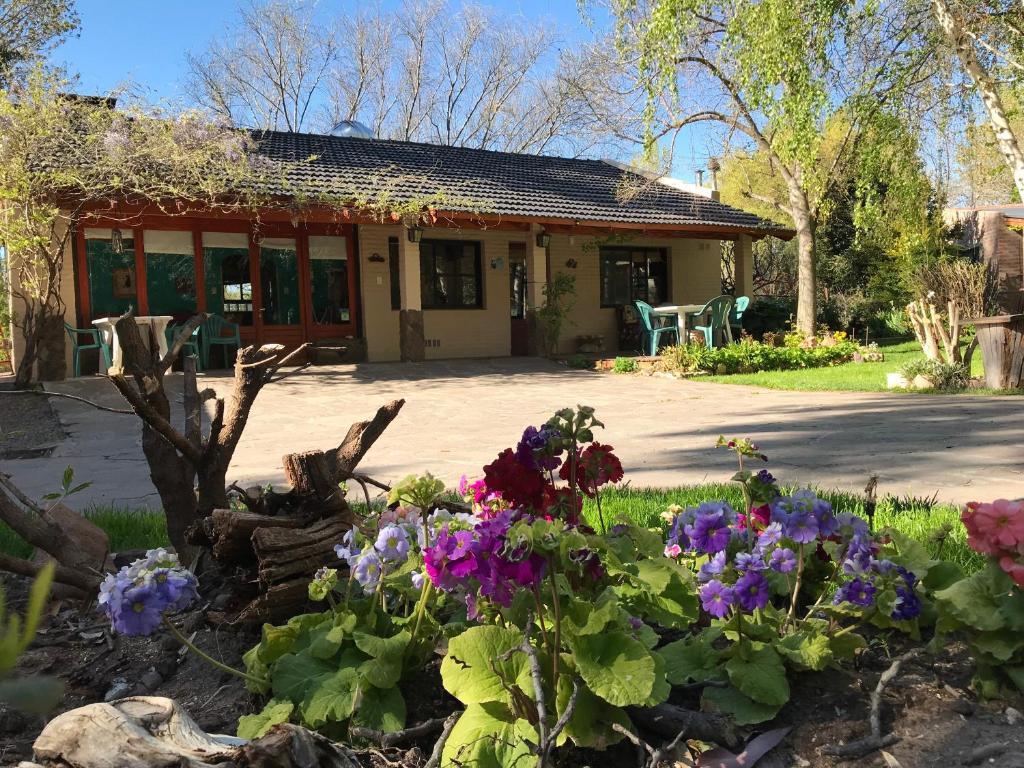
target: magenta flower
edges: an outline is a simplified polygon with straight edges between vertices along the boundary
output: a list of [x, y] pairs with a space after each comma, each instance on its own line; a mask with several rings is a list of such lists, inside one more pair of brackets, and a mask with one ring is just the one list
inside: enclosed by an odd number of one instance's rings
[[717, 618], [722, 618], [727, 615], [734, 601], [734, 591], [715, 578], [701, 587], [699, 591], [703, 609], [709, 614]]
[[759, 608], [763, 609], [767, 605], [769, 597], [769, 586], [767, 580], [763, 574], [757, 571], [749, 571], [738, 579], [734, 587], [735, 598], [744, 611], [750, 612]]

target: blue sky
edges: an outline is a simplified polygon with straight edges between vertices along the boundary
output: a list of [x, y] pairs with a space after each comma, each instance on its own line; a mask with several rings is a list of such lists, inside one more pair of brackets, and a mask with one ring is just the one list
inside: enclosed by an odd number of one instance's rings
[[[80, 34], [62, 44], [50, 58], [79, 76], [77, 90], [83, 93], [104, 94], [130, 81], [144, 101], [178, 100], [185, 97], [183, 83], [187, 75], [186, 52], [203, 50], [210, 39], [225, 29], [234, 17], [238, 3], [234, 0], [79, 0], [78, 9], [81, 19]], [[522, 14], [524, 18], [549, 20], [559, 28], [563, 46], [571, 46], [592, 37], [592, 33], [581, 16], [575, 0], [502, 0], [483, 4], [499, 8], [506, 14]], [[701, 130], [677, 141], [673, 173], [691, 181], [693, 168], [705, 165], [709, 150], [709, 139]], [[320, 0], [308, 3], [318, 16], [327, 19], [332, 14], [349, 13], [368, 4], [352, 0]], [[397, 0], [382, 0], [381, 5], [387, 9], [401, 4]]]

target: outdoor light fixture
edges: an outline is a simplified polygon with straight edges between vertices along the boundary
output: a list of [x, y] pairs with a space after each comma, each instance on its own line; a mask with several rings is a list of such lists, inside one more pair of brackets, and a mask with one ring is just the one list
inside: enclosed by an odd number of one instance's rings
[[422, 239], [423, 233], [422, 227], [416, 226], [407, 228], [407, 234], [409, 242], [416, 243], [420, 243]]
[[122, 254], [124, 248], [122, 232], [117, 228], [113, 228], [111, 231], [111, 247], [114, 253], [118, 254]]
[[576, 269], [578, 265], [578, 261], [574, 258], [570, 258], [566, 260], [565, 265], [568, 268], [572, 269]]
[[551, 242], [551, 236], [549, 233], [542, 231], [537, 234], [536, 239], [536, 243], [538, 247], [545, 248], [549, 247]]
[[491, 268], [495, 270], [500, 270], [504, 265], [503, 258], [499, 257], [491, 260]]
[[368, 261], [374, 263], [382, 263], [386, 260], [380, 253], [374, 253], [368, 257]]

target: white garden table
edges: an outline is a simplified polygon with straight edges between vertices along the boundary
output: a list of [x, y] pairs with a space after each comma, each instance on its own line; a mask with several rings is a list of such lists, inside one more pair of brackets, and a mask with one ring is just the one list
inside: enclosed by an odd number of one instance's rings
[[705, 304], [691, 304], [689, 305], [660, 305], [653, 308], [651, 314], [658, 316], [667, 316], [676, 315], [677, 317], [679, 340], [679, 344], [686, 344], [687, 340], [686, 318], [688, 314], [699, 312], [704, 308]]
[[[172, 316], [135, 316], [135, 322], [139, 327], [143, 339], [148, 345], [149, 329], [151, 327], [156, 338], [161, 359], [168, 353], [168, 346], [165, 333], [167, 326], [173, 318]], [[97, 326], [103, 338], [103, 342], [111, 347], [112, 366], [116, 368], [121, 367], [123, 354], [117, 335], [114, 330], [114, 324], [121, 318], [117, 317], [104, 317], [92, 321], [93, 325]]]

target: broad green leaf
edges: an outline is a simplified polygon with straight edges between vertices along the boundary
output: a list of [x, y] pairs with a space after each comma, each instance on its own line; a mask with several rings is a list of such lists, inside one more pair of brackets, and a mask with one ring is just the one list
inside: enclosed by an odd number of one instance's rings
[[362, 663], [358, 669], [359, 674], [367, 683], [378, 688], [390, 688], [396, 685], [401, 677], [403, 665], [401, 656], [396, 657], [390, 656], [386, 656], [378, 658], [371, 658]]
[[[622, 735], [613, 730], [611, 726], [616, 723], [626, 728], [632, 727], [630, 721], [624, 710], [614, 706], [594, 695], [585, 685], [581, 683], [574, 711], [563, 732], [576, 746], [601, 750], [621, 740]], [[556, 702], [556, 716], [561, 717], [567, 707], [572, 691], [572, 682], [569, 674], [560, 676]]]
[[1004, 666], [1003, 670], [1010, 678], [1020, 692], [1024, 693], [1024, 666], [1016, 665], [1014, 666]]
[[833, 654], [828, 636], [818, 633], [801, 631], [786, 636], [775, 644], [776, 650], [781, 654], [798, 670], [807, 670], [820, 671], [826, 668], [833, 660]]
[[658, 652], [650, 652], [655, 662], [655, 678], [651, 693], [642, 706], [647, 707], [653, 707], [666, 701], [669, 697], [671, 693], [671, 686], [666, 678], [666, 664], [664, 659]]
[[667, 590], [674, 573], [667, 565], [669, 559], [663, 558], [639, 560], [636, 564], [638, 578], [646, 585], [649, 590], [657, 594]]
[[449, 641], [448, 650], [441, 666], [442, 681], [446, 690], [465, 704], [500, 702], [510, 706], [512, 700], [508, 688], [518, 683], [524, 692], [532, 696], [532, 686], [526, 655], [518, 650], [523, 638], [518, 632], [493, 625], [472, 627]]
[[399, 689], [395, 687], [385, 689], [371, 686], [361, 686], [352, 717], [352, 724], [384, 732], [399, 731], [405, 727], [406, 717], [406, 706], [405, 701]]
[[288, 721], [294, 709], [294, 704], [290, 701], [283, 701], [276, 699], [271, 699], [266, 705], [261, 712], [255, 714], [240, 716], [236, 733], [239, 738], [252, 739], [258, 738], [264, 735], [274, 726]]
[[365, 653], [376, 658], [388, 657], [392, 658], [399, 657], [403, 654], [411, 638], [411, 634], [403, 630], [394, 635], [386, 638], [365, 632], [357, 631], [353, 632], [353, 638], [357, 647]]
[[781, 707], [764, 704], [753, 700], [732, 686], [720, 688], [716, 687], [704, 688], [702, 695], [702, 705], [710, 704], [713, 709], [731, 714], [738, 725], [753, 725], [771, 720], [775, 717]]
[[1009, 628], [1024, 633], [1024, 590], [1010, 587], [1009, 591], [1001, 593], [997, 598], [1000, 613]]
[[970, 639], [974, 648], [993, 657], [1002, 662], [1009, 661], [1017, 651], [1024, 647], [1024, 634], [1010, 629], [1006, 628], [1000, 630], [977, 633]]
[[896, 546], [899, 554], [892, 555], [889, 559], [898, 564], [903, 566], [922, 580], [926, 577], [933, 566], [937, 565], [940, 561], [931, 558], [927, 550], [923, 544], [909, 536], [893, 528], [887, 528], [885, 532]]
[[[252, 676], [266, 680], [269, 680], [269, 667], [260, 659], [259, 653], [262, 645], [256, 645], [244, 654], [242, 658], [245, 670]], [[255, 693], [265, 694], [269, 692], [269, 684], [259, 685], [246, 678], [245, 683], [245, 687], [249, 690]]]
[[338, 670], [332, 675], [320, 677], [312, 681], [306, 697], [301, 706], [301, 712], [304, 723], [314, 729], [319, 728], [329, 722], [341, 722], [346, 720], [353, 714], [358, 688], [358, 675], [354, 669], [346, 667]]
[[270, 624], [263, 624], [262, 641], [258, 647], [258, 653], [261, 661], [265, 664], [272, 664], [285, 654], [294, 651], [295, 642], [300, 632], [298, 627], [289, 625], [277, 626]]
[[667, 680], [673, 685], [680, 685], [690, 682], [702, 682], [719, 676], [721, 671], [720, 661], [721, 655], [701, 634], [675, 641], [657, 650], [665, 660]]
[[940, 561], [930, 569], [926, 578], [922, 580], [926, 588], [933, 592], [947, 588], [951, 586], [956, 582], [963, 578], [963, 574], [960, 568], [956, 564], [946, 561]]
[[444, 747], [441, 764], [445, 766], [464, 766], [475, 768], [527, 768], [537, 761], [526, 741], [534, 744], [538, 743], [538, 735], [528, 721], [516, 718], [506, 705], [497, 702], [469, 703], [454, 727]]
[[[986, 631], [1000, 630], [1007, 622], [1000, 612], [996, 596], [998, 590], [997, 585], [1000, 581], [998, 566], [991, 566], [955, 583], [949, 587], [934, 594], [941, 609], [949, 611], [956, 619], [973, 628]], [[994, 567], [999, 574], [993, 573]]]
[[571, 640], [574, 659], [581, 676], [595, 694], [616, 706], [641, 705], [651, 696], [654, 687], [656, 663], [650, 652], [638, 641], [619, 631], [589, 636], [584, 636]]
[[299, 703], [305, 700], [309, 691], [318, 685], [320, 678], [329, 677], [337, 670], [336, 666], [314, 658], [305, 653], [300, 654], [286, 654], [277, 661], [271, 672], [271, 686], [275, 697]]
[[770, 646], [752, 642], [745, 653], [736, 655], [725, 664], [725, 669], [733, 686], [754, 701], [771, 706], [780, 707], [788, 701], [790, 693], [785, 667], [779, 654]]
[[609, 623], [618, 618], [619, 612], [618, 600], [613, 589], [607, 588], [592, 605], [582, 601], [574, 601], [569, 604], [573, 612], [568, 616], [568, 628], [574, 635], [589, 635], [601, 632]]
[[851, 659], [855, 656], [857, 651], [866, 647], [867, 643], [863, 636], [854, 632], [848, 632], [840, 635], [834, 635], [829, 638], [829, 643], [833, 656], [838, 659]]
[[339, 626], [321, 626], [311, 631], [311, 642], [308, 650], [313, 657], [326, 660], [331, 658], [337, 654], [345, 640], [345, 630]]

